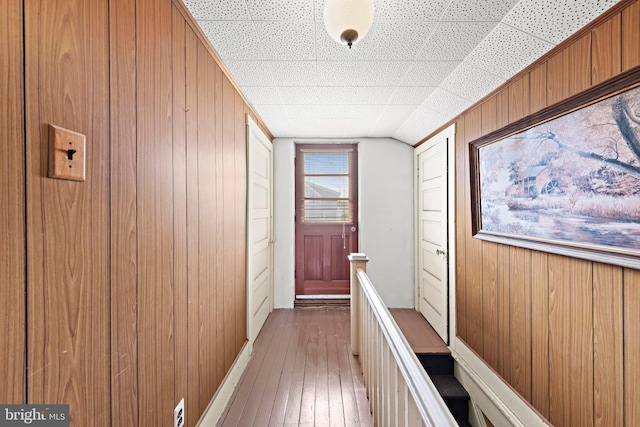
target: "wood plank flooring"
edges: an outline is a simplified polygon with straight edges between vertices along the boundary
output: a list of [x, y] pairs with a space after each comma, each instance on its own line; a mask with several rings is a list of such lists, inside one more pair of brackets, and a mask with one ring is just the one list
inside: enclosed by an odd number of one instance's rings
[[274, 310], [267, 320], [255, 343], [252, 358], [218, 425], [222, 427], [235, 426], [306, 426], [373, 426], [359, 361], [351, 354], [350, 339], [349, 308], [324, 308], [284, 309]]

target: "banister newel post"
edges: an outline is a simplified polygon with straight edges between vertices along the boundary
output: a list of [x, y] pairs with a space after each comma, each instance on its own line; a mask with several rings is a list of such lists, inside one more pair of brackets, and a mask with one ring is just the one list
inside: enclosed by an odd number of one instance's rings
[[358, 269], [361, 269], [366, 272], [366, 265], [369, 260], [365, 254], [361, 253], [353, 253], [347, 256], [350, 262], [350, 290], [351, 294], [350, 305], [350, 317], [351, 343], [353, 355], [359, 355], [361, 347], [360, 334], [361, 325], [360, 324], [360, 316], [361, 304], [359, 296], [360, 294], [360, 287], [357, 276]]

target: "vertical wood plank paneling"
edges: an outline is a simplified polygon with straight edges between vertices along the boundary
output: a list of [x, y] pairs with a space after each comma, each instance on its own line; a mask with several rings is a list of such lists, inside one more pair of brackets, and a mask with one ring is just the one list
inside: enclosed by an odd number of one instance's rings
[[635, 1], [622, 11], [622, 52], [621, 56], [622, 66], [622, 70], [627, 70], [635, 66], [640, 65], [640, 1]]
[[483, 350], [482, 354], [484, 359], [489, 365], [495, 369], [498, 367], [498, 350], [499, 346], [498, 333], [498, 272], [498, 245], [494, 243], [484, 241], [482, 244], [482, 294], [483, 318], [482, 322], [483, 328]]
[[173, 188], [172, 69], [171, 47], [172, 5], [170, 0], [137, 0], [136, 16], [144, 18], [137, 19], [138, 125], [137, 179], [138, 195], [138, 336], [140, 360], [139, 367], [139, 413], [141, 426], [160, 426], [173, 416], [175, 375], [173, 310], [174, 306], [173, 268]]
[[186, 206], [187, 200], [186, 185], [186, 79], [185, 20], [176, 7], [172, 5], [172, 42], [173, 80], [172, 84], [173, 114], [173, 212], [174, 229], [173, 240], [174, 269], [173, 274], [174, 294], [175, 370], [174, 406], [183, 398], [187, 396], [187, 338], [188, 334], [187, 315], [188, 311], [187, 302], [188, 295], [187, 272], [187, 253]]
[[[482, 268], [482, 242], [471, 237], [471, 218], [470, 209], [465, 210], [465, 218], [466, 226], [468, 231], [465, 248], [466, 266], [466, 276], [465, 280], [466, 284], [467, 336], [467, 342], [474, 350], [480, 354], [482, 353], [482, 333], [483, 327], [482, 322], [483, 318], [482, 311], [482, 276], [478, 274], [478, 269]], [[465, 139], [467, 144], [481, 135], [481, 107], [476, 107], [465, 116]], [[469, 183], [469, 169], [467, 166], [465, 169], [467, 175], [464, 182]], [[466, 149], [468, 157], [468, 146]]]
[[523, 248], [511, 248], [509, 261], [510, 269], [510, 312], [509, 316], [510, 330], [510, 362], [511, 384], [526, 400], [531, 401], [531, 251]]
[[[27, 339], [29, 375], [27, 381], [29, 403], [68, 403], [73, 416], [71, 426], [107, 426], [110, 422], [109, 305], [109, 202], [108, 55], [108, 2], [88, 1], [25, 2], [26, 137], [27, 265], [28, 330]], [[88, 148], [86, 157], [87, 177], [85, 182], [73, 182], [46, 178], [47, 166], [47, 123], [54, 123], [86, 135]]]
[[531, 404], [548, 419], [549, 415], [549, 300], [548, 259], [548, 253], [533, 251], [531, 259], [531, 338], [532, 354], [531, 359], [532, 387]]
[[530, 86], [530, 112], [534, 113], [546, 107], [547, 105], [547, 61], [534, 68], [529, 74]]
[[498, 92], [497, 97], [497, 105], [496, 124], [497, 128], [501, 128], [509, 124], [509, 91], [508, 87]]
[[614, 426], [623, 425], [624, 382], [623, 373], [623, 292], [622, 267], [593, 263], [593, 338], [594, 354], [593, 358], [594, 380], [593, 390], [594, 400], [593, 414], [595, 426]]
[[621, 72], [621, 15], [617, 14], [596, 27], [591, 33], [592, 45], [591, 54], [592, 70], [591, 81], [594, 85], [603, 81]]
[[564, 84], [568, 84], [569, 90], [569, 96], [577, 93], [590, 87], [592, 83], [591, 80], [591, 54], [592, 50], [591, 39], [591, 34], [587, 34], [570, 45], [568, 49], [568, 60], [569, 58], [567, 80], [564, 81]]
[[200, 371], [199, 360], [201, 344], [200, 339], [200, 303], [201, 299], [199, 289], [200, 266], [199, 241], [199, 169], [198, 155], [199, 151], [198, 128], [199, 112], [198, 94], [200, 90], [198, 76], [198, 39], [191, 28], [187, 26], [185, 36], [185, 60], [186, 82], [185, 92], [186, 132], [186, 185], [187, 245], [187, 252], [188, 336], [187, 348], [188, 360], [188, 389], [185, 404], [186, 419], [185, 424], [190, 427], [194, 427], [200, 412]]
[[513, 82], [509, 87], [509, 121], [512, 122], [516, 121], [526, 116], [530, 113], [530, 98], [529, 75], [526, 74]]
[[246, 195], [247, 146], [246, 113], [247, 108], [240, 94], [236, 92], [235, 101], [235, 143], [234, 147], [235, 177], [235, 203], [235, 252], [235, 305], [236, 339], [235, 348], [237, 353], [242, 349], [247, 337], [246, 269], [246, 212], [247, 208]]
[[198, 183], [199, 215], [198, 219], [199, 229], [198, 237], [199, 249], [199, 340], [199, 370], [200, 378], [199, 413], [203, 412], [216, 389], [218, 356], [216, 334], [217, 265], [216, 252], [217, 235], [216, 204], [216, 164], [215, 77], [215, 64], [203, 44], [198, 42], [198, 109]]
[[623, 289], [624, 318], [624, 418], [625, 426], [633, 426], [640, 425], [640, 407], [637, 403], [640, 399], [640, 389], [637, 384], [640, 384], [640, 349], [640, 271], [636, 270], [626, 269], [623, 271], [624, 291]]
[[455, 170], [457, 187], [456, 192], [455, 215], [456, 227], [455, 231], [456, 271], [456, 281], [455, 285], [456, 303], [456, 333], [463, 341], [468, 341], [467, 328], [467, 321], [466, 298], [467, 290], [466, 273], [467, 269], [466, 258], [466, 243], [467, 235], [471, 233], [467, 228], [468, 224], [466, 218], [467, 212], [470, 210], [468, 174], [468, 147], [465, 137], [465, 125], [464, 115], [457, 120], [455, 129], [456, 133], [455, 142], [455, 156], [456, 166]]
[[25, 290], [26, 286], [25, 267], [25, 241], [24, 156], [24, 97], [23, 36], [22, 32], [23, 2], [18, 0], [11, 0], [0, 3], [0, 144], [3, 154], [0, 164], [0, 234], [3, 238], [0, 248], [0, 298], [4, 308], [0, 314], [0, 363], [5, 374], [0, 390], [0, 402], [11, 404], [25, 403], [26, 396], [25, 379]]
[[498, 339], [499, 343], [498, 348], [498, 372], [508, 383], [511, 379], [510, 342], [510, 269], [510, 254], [511, 246], [499, 245], [497, 250], [498, 282], [497, 288], [498, 294], [497, 310], [498, 312]]
[[556, 255], [549, 255], [549, 328], [551, 332], [549, 341], [550, 389], [549, 420], [556, 425], [572, 425], [589, 426], [593, 424], [593, 337], [592, 262], [568, 258]]
[[215, 381], [213, 385], [214, 393], [225, 374], [225, 349], [224, 299], [225, 293], [224, 270], [224, 230], [225, 226], [224, 219], [224, 165], [223, 150], [225, 142], [224, 123], [228, 115], [225, 108], [224, 87], [226, 78], [218, 64], [214, 62], [215, 76], [215, 124], [216, 128], [215, 151], [215, 179], [214, 184], [216, 188], [216, 208], [214, 217], [217, 224], [216, 243], [215, 242], [216, 276], [214, 284], [216, 289], [215, 294], [214, 312], [215, 314], [214, 323], [216, 339], [212, 350], [217, 352]]
[[[498, 366], [498, 319], [497, 300], [498, 296], [497, 292], [498, 276], [497, 260], [498, 252], [497, 245], [493, 243], [483, 241], [481, 246], [482, 256], [482, 324], [483, 346], [480, 353], [488, 364], [496, 370]], [[497, 129], [497, 96], [494, 96], [482, 104], [481, 110], [482, 118], [481, 126], [483, 135]]]
[[482, 134], [486, 134], [492, 131], [497, 129], [497, 103], [498, 95], [495, 95], [483, 103], [481, 107], [482, 113]]
[[223, 100], [224, 104], [223, 129], [222, 163], [223, 205], [223, 249], [224, 262], [223, 266], [224, 286], [223, 294], [224, 336], [224, 369], [225, 373], [231, 366], [236, 354], [236, 333], [235, 276], [236, 272], [235, 265], [236, 260], [235, 247], [235, 222], [239, 219], [235, 217], [235, 157], [235, 108], [236, 92], [226, 75], [223, 80]]
[[561, 101], [569, 96], [569, 51], [569, 47], [565, 47], [560, 51], [553, 55], [547, 62], [547, 99], [548, 105], [551, 105]]
[[137, 279], [136, 164], [137, 133], [136, 120], [136, 41], [135, 2], [124, 0], [114, 0], [109, 3], [110, 19], [110, 60], [111, 134], [110, 169], [117, 172], [111, 174], [111, 372], [112, 425], [138, 426], [138, 357], [137, 334]]

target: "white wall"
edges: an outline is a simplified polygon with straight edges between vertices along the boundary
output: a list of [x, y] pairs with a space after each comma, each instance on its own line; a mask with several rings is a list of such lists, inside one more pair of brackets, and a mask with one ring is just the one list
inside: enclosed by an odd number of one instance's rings
[[414, 232], [413, 209], [414, 198], [413, 189], [413, 146], [388, 138], [365, 138], [354, 140], [312, 140], [277, 138], [272, 141], [274, 145], [274, 231], [275, 235], [274, 256], [275, 308], [293, 308], [294, 292], [295, 233], [294, 220], [294, 163], [295, 149], [294, 142], [317, 143], [358, 142], [359, 178], [359, 250], [371, 258], [367, 268], [370, 278], [388, 307], [414, 308]]

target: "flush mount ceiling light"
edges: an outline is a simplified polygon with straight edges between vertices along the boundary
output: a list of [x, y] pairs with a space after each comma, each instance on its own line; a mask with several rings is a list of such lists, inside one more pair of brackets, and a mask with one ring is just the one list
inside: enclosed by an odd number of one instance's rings
[[325, 27], [330, 36], [338, 43], [345, 44], [350, 48], [355, 43], [363, 39], [369, 30], [373, 22], [374, 14], [374, 0], [326, 0], [324, 8], [324, 19]]

